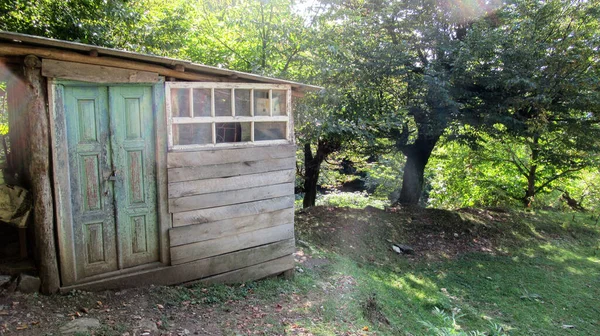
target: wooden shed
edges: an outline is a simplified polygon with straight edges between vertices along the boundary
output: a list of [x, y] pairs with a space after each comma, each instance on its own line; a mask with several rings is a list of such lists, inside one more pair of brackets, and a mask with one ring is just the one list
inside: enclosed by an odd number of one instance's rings
[[8, 157], [15, 182], [31, 190], [33, 195], [33, 219], [36, 259], [44, 293], [75, 289], [95, 290], [154, 284], [165, 285], [199, 280], [209, 282], [242, 282], [293, 270], [295, 148], [292, 108], [293, 98], [319, 87], [196, 64], [184, 61], [0, 31], [0, 81], [7, 83], [10, 149]]

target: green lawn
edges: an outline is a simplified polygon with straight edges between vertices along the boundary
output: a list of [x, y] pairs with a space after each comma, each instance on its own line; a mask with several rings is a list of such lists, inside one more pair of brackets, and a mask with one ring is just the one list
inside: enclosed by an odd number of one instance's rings
[[[351, 290], [341, 292], [333, 290], [320, 298], [323, 303], [311, 311], [322, 317], [315, 322], [314, 316], [307, 317], [304, 326], [314, 334], [333, 335], [348, 331], [355, 332], [363, 329], [391, 335], [460, 334], [464, 332], [484, 332], [489, 335], [506, 333], [512, 335], [600, 335], [600, 229], [593, 218], [586, 214], [565, 214], [549, 212], [541, 212], [535, 214], [511, 213], [506, 220], [495, 224], [503, 233], [495, 240], [499, 253], [467, 252], [456, 257], [437, 260], [417, 259], [409, 261], [400, 256], [395, 260], [389, 259], [382, 265], [361, 261], [353, 247], [347, 246], [348, 252], [309, 239], [316, 236], [299, 232], [298, 236], [307, 240], [315, 256], [320, 255], [331, 260], [328, 265], [299, 274], [296, 281], [305, 281], [306, 276], [316, 283], [338, 284], [340, 278], [350, 276], [355, 284]], [[378, 244], [377, 237], [366, 237]], [[345, 216], [344, 210], [337, 216]]]

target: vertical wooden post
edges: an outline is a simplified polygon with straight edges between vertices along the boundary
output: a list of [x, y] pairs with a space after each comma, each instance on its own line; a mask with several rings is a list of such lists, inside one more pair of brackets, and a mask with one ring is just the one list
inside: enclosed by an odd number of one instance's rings
[[29, 170], [30, 174], [33, 198], [35, 239], [39, 257], [39, 269], [42, 293], [49, 294], [57, 292], [60, 287], [55, 244], [54, 231], [53, 197], [50, 178], [50, 161], [49, 118], [45, 90], [44, 79], [41, 74], [41, 62], [37, 57], [30, 55], [25, 57], [24, 64], [24, 76], [27, 87], [27, 118], [29, 122], [28, 132], [30, 152]]

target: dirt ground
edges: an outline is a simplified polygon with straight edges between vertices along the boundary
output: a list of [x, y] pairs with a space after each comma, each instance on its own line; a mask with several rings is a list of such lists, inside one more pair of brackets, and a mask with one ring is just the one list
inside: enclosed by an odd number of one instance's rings
[[[307, 294], [283, 293], [266, 299], [262, 296], [258, 298], [251, 287], [244, 291], [239, 288], [247, 285], [238, 285], [231, 287], [150, 287], [93, 293], [77, 291], [64, 295], [49, 296], [14, 293], [0, 293], [0, 335], [61, 335], [67, 333], [64, 328], [72, 321], [80, 319], [91, 319], [99, 321], [100, 327], [86, 332], [74, 333], [78, 335], [262, 335], [282, 334], [308, 335], [296, 321], [302, 319], [306, 308], [319, 303], [319, 289]], [[297, 254], [298, 262], [312, 267], [308, 257], [300, 250]], [[317, 260], [314, 264], [326, 264], [324, 260]], [[233, 294], [227, 293], [227, 288], [233, 288]], [[243, 297], [238, 295], [243, 292]]]
[[[47, 296], [0, 292], [0, 335], [60, 335], [66, 333], [66, 327], [77, 321], [99, 323], [99, 327], [77, 333], [76, 335], [274, 335], [282, 334], [311, 335], [302, 327], [312, 320], [321, 318], [315, 311], [327, 294], [342, 295], [356, 284], [351, 276], [337, 275], [315, 285], [311, 290], [303, 292], [280, 290], [283, 281], [275, 282], [266, 296], [264, 286], [258, 294], [254, 284], [237, 285], [232, 287], [154, 287], [92, 293], [77, 291], [64, 295]], [[360, 262], [388, 265], [399, 255], [390, 248], [392, 243], [408, 244], [414, 248], [416, 254], [401, 256], [413, 261], [452, 258], [464, 252], [477, 251], [501, 253], [494, 248], [494, 240], [502, 236], [490, 223], [507, 219], [508, 214], [498, 211], [468, 209], [458, 212], [427, 209], [389, 209], [385, 211], [369, 207], [363, 210], [340, 208], [316, 207], [306, 211], [300, 211], [295, 218], [298, 243], [296, 257], [298, 272], [326, 268], [329, 260], [312, 255], [313, 248], [346, 255]], [[349, 335], [362, 335], [370, 333], [359, 326], [346, 326]]]

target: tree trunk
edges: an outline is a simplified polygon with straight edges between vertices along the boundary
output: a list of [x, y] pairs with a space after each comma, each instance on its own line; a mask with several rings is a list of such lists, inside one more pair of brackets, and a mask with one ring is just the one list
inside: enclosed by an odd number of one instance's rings
[[24, 76], [27, 83], [27, 114], [29, 121], [29, 144], [31, 159], [29, 163], [33, 201], [33, 213], [36, 248], [38, 252], [39, 270], [42, 293], [49, 294], [57, 292], [59, 288], [59, 280], [54, 231], [53, 197], [50, 178], [50, 170], [49, 117], [46, 107], [45, 81], [41, 74], [41, 62], [36, 56], [27, 56], [25, 59]]
[[305, 194], [303, 202], [303, 208], [307, 208], [315, 205], [320, 168], [323, 161], [332, 153], [338, 151], [341, 147], [341, 143], [336, 140], [319, 140], [317, 144], [317, 152], [313, 155], [310, 144], [306, 143], [304, 146], [305, 167], [304, 186], [304, 190]]
[[539, 136], [535, 135], [533, 138], [533, 142], [530, 144], [531, 148], [531, 157], [530, 155], [531, 163], [527, 177], [527, 187], [525, 196], [523, 199], [524, 206], [528, 208], [532, 206], [536, 192], [535, 184], [537, 175], [537, 161], [539, 157], [539, 149], [537, 148], [539, 141]]
[[321, 163], [317, 162], [313, 156], [310, 144], [308, 143], [304, 145], [305, 174], [304, 179], [304, 191], [303, 208], [307, 208], [315, 205], [316, 200], [317, 186], [320, 168]]
[[533, 164], [530, 168], [528, 173], [527, 180], [527, 187], [525, 196], [523, 199], [524, 206], [530, 208], [534, 200], [535, 194], [535, 187], [536, 175], [537, 165]]
[[403, 205], [417, 205], [421, 197], [424, 181], [424, 171], [427, 163], [436, 144], [440, 137], [440, 135], [431, 136], [419, 135], [414, 144], [406, 146], [403, 151], [407, 158], [407, 159], [404, 169], [402, 186], [399, 198], [396, 203]]

